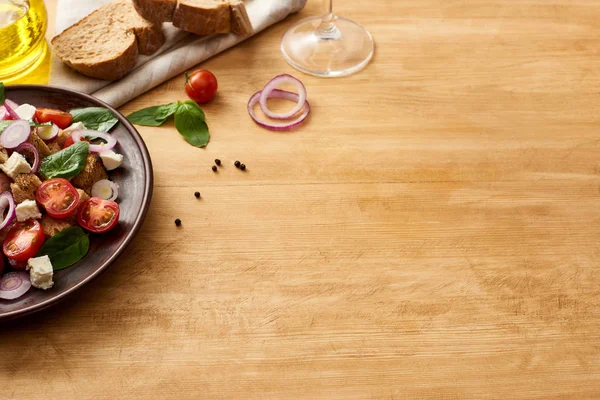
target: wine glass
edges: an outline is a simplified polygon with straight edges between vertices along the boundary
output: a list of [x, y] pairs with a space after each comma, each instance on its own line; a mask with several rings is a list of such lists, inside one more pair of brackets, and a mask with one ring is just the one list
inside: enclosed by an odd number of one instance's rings
[[300, 21], [289, 29], [284, 35], [281, 45], [281, 49], [285, 59], [290, 65], [304, 73], [324, 77], [337, 77], [351, 74], [365, 67], [372, 58], [374, 51], [374, 42], [370, 33], [364, 28], [355, 22], [344, 18], [334, 16], [332, 8], [332, 0], [324, 0], [324, 12], [322, 17], [310, 17]]

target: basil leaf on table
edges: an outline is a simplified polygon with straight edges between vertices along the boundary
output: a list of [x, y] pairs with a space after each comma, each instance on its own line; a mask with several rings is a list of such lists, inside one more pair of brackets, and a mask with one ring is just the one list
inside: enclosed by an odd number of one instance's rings
[[3, 82], [0, 82], [0, 105], [3, 105], [5, 102], [5, 88]]
[[193, 101], [189, 100], [184, 102], [173, 103], [145, 108], [137, 111], [127, 116], [128, 120], [136, 125], [157, 127], [163, 125], [171, 115], [175, 114], [175, 125], [177, 129], [187, 142], [197, 147], [204, 147], [208, 144], [210, 137], [208, 126], [205, 121], [205, 114], [198, 104]]
[[43, 159], [40, 166], [40, 172], [45, 179], [60, 178], [70, 179], [76, 176], [84, 169], [89, 151], [89, 143], [85, 141], [80, 141], [66, 148]]
[[60, 270], [71, 266], [83, 258], [87, 253], [89, 249], [89, 237], [80, 227], [74, 226], [62, 231], [46, 241], [38, 252], [37, 257], [47, 255], [50, 259], [54, 270]]
[[209, 129], [205, 121], [205, 116], [201, 108], [194, 101], [187, 101], [181, 104], [180, 104], [175, 114], [175, 124], [177, 129], [187, 142], [197, 147], [205, 147], [208, 143], [210, 139]]
[[156, 111], [154, 116], [157, 121], [161, 121], [164, 122], [178, 110], [179, 104], [175, 103], [171, 103], [169, 104], [161, 105], [157, 107]]
[[80, 122], [89, 130], [94, 130], [104, 132], [109, 132], [112, 127], [118, 123], [118, 120], [111, 111], [103, 107], [89, 107], [70, 110], [70, 114], [73, 116], [73, 123]]
[[127, 116], [127, 119], [136, 125], [158, 127], [165, 123], [169, 117], [175, 113], [178, 107], [177, 102], [168, 104], [150, 107], [139, 110]]

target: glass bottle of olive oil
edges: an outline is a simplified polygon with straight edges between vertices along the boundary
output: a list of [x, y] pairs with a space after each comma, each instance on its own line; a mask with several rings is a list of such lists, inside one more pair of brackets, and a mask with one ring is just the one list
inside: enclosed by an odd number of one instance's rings
[[16, 80], [35, 68], [45, 59], [48, 51], [45, 36], [47, 25], [47, 15], [43, 0], [0, 0], [0, 81], [8, 82]]

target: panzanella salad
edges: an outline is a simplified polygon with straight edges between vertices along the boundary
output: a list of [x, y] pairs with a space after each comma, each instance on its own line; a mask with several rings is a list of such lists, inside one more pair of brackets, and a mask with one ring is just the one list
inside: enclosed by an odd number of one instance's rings
[[27, 104], [17, 104], [5, 98], [4, 87], [0, 82], [0, 237], [3, 255], [0, 255], [0, 299], [12, 300], [20, 297], [32, 287], [48, 291], [53, 285], [53, 272], [71, 266], [84, 257], [89, 249], [88, 233], [101, 234], [108, 232], [118, 223], [120, 211], [117, 201], [119, 186], [109, 179], [107, 172], [121, 166], [124, 157], [114, 151], [117, 140], [108, 132], [118, 121], [109, 109], [94, 107], [65, 111], [42, 108]]

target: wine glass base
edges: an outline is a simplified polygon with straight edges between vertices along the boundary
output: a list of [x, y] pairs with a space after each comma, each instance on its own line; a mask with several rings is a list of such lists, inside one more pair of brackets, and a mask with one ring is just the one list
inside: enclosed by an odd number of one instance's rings
[[330, 25], [323, 26], [321, 17], [312, 17], [300, 21], [286, 32], [282, 40], [281, 49], [285, 59], [291, 66], [307, 74], [323, 77], [336, 77], [348, 75], [360, 70], [368, 64], [374, 54], [374, 42], [370, 33], [360, 25], [350, 20], [339, 17], [335, 17]]

